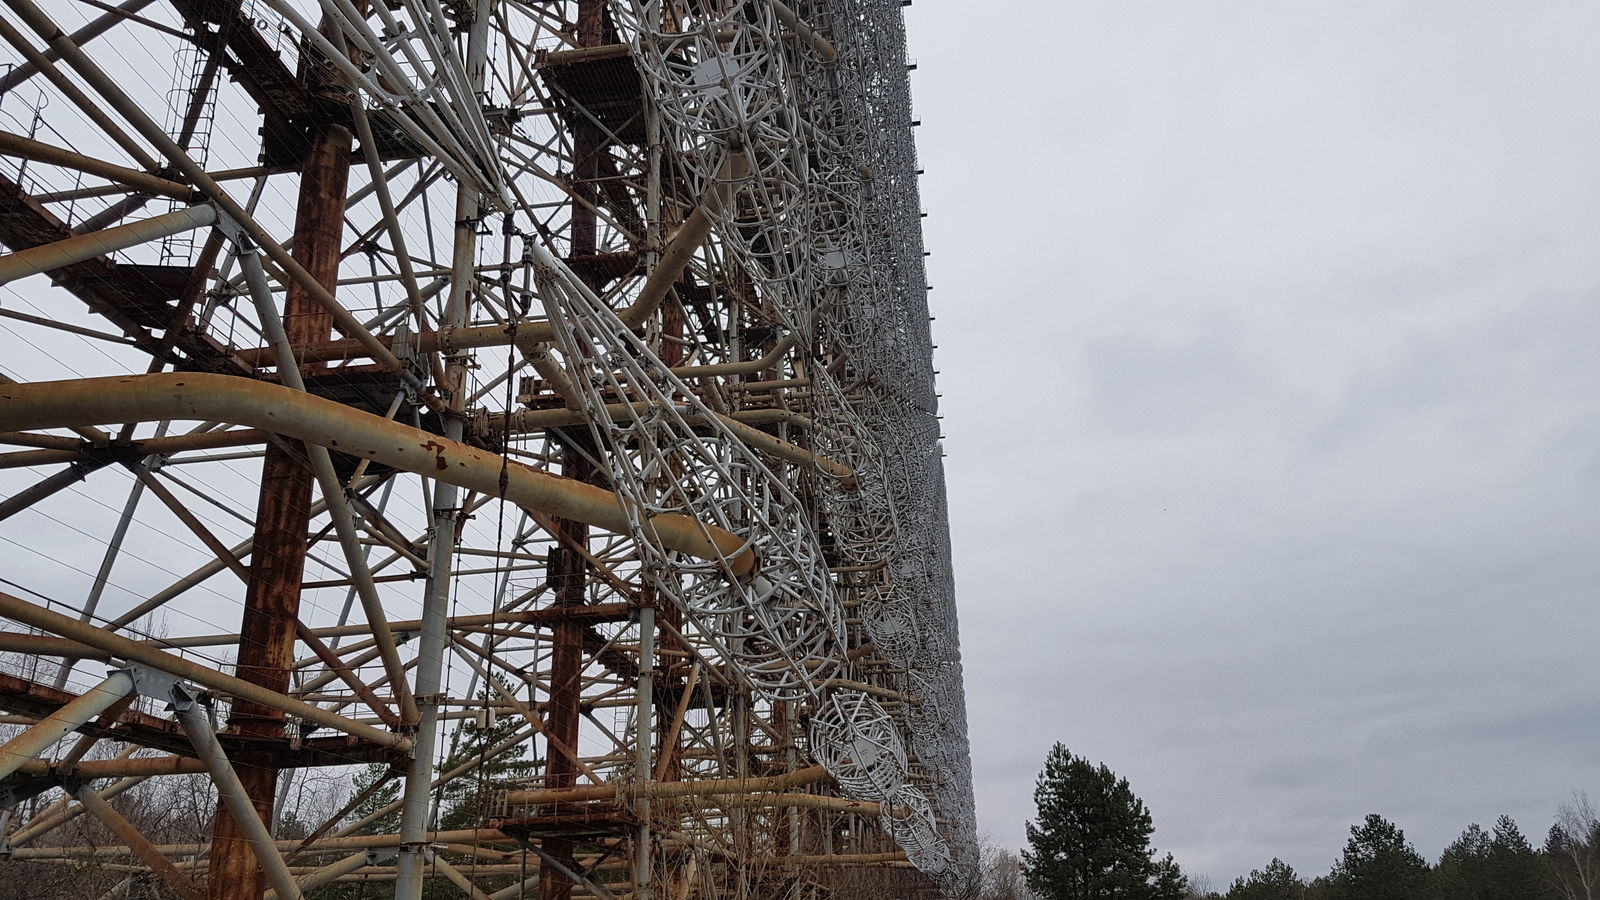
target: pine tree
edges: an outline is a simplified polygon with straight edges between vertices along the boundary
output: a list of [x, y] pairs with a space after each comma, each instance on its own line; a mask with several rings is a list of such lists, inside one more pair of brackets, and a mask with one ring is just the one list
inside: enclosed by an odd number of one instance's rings
[[1147, 897], [1164, 899], [1171, 898], [1186, 898], [1190, 896], [1190, 886], [1189, 879], [1182, 872], [1170, 851], [1162, 859], [1155, 861], [1155, 870]]
[[1249, 875], [1236, 879], [1225, 896], [1226, 900], [1302, 900], [1305, 894], [1306, 886], [1291, 867], [1280, 859], [1274, 857], [1264, 870], [1252, 870]]
[[1329, 900], [1432, 900], [1433, 884], [1428, 864], [1405, 839], [1400, 829], [1377, 814], [1369, 814], [1362, 825], [1353, 826], [1342, 858], [1328, 878]]
[[1532, 900], [1552, 896], [1548, 886], [1549, 872], [1547, 860], [1531, 847], [1511, 818], [1501, 815], [1490, 834], [1474, 823], [1445, 850], [1434, 873], [1438, 900]]
[[1509, 816], [1501, 815], [1493, 829], [1488, 880], [1492, 891], [1486, 895], [1490, 900], [1531, 900], [1555, 896], [1550, 888], [1550, 871], [1547, 859], [1532, 847]]
[[1125, 779], [1118, 778], [1103, 764], [1096, 766], [1070, 752], [1059, 743], [1054, 746], [1039, 777], [1034, 795], [1038, 821], [1026, 823], [1030, 850], [1023, 851], [1024, 867], [1029, 886], [1048, 900], [1180, 900], [1187, 895], [1187, 881], [1170, 855], [1157, 862], [1148, 840], [1153, 831], [1152, 817]]
[[[352, 819], [359, 821], [387, 807], [399, 799], [402, 781], [391, 776], [388, 781], [361, 802], [351, 813]], [[354, 779], [352, 786], [352, 796], [359, 795], [371, 789], [390, 774], [391, 768], [387, 763], [370, 763]], [[392, 834], [398, 830], [400, 814], [397, 808], [374, 819], [361, 830], [365, 833]]]
[[485, 760], [483, 756], [488, 750], [508, 740], [519, 730], [520, 720], [510, 716], [499, 717], [480, 728], [475, 720], [463, 723], [461, 744], [445, 760], [439, 771], [446, 772], [470, 762], [481, 763], [472, 774], [454, 780], [441, 789], [438, 801], [440, 829], [447, 830], [478, 827], [478, 823], [486, 814], [488, 801], [495, 791], [509, 788], [515, 780], [532, 774], [540, 767], [540, 763], [526, 757], [524, 748], [518, 748]]
[[1456, 840], [1446, 847], [1435, 870], [1435, 880], [1438, 900], [1480, 900], [1484, 897], [1482, 880], [1491, 852], [1491, 838], [1477, 823], [1472, 823]]

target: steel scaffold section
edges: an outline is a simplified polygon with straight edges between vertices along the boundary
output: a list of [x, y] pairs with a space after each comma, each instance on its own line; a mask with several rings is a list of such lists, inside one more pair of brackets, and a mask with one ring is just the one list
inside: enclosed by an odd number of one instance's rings
[[[0, 439], [0, 618], [0, 877], [8, 866], [89, 868], [113, 897], [139, 886], [189, 898], [311, 897], [355, 881], [413, 900], [431, 883], [476, 898], [787, 898], [960, 894], [975, 876], [976, 843], [901, 2], [893, 0], [124, 0], [121, 5], [0, 0], [7, 68], [0, 78]], [[181, 795], [197, 813], [182, 828], [150, 810]]]

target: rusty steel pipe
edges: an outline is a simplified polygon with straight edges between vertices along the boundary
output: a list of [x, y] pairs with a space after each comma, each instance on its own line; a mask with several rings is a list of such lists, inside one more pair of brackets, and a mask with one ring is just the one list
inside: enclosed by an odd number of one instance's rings
[[731, 363], [723, 363], [698, 366], [685, 366], [675, 367], [670, 370], [673, 374], [681, 378], [697, 378], [752, 374], [775, 366], [780, 362], [784, 355], [794, 344], [793, 338], [785, 334], [777, 342], [772, 350], [757, 360]]
[[841, 479], [852, 479], [855, 472], [849, 467], [822, 455], [816, 454], [778, 438], [729, 416], [712, 413], [724, 426], [747, 445], [783, 459], [803, 465], [813, 465], [829, 475]]
[[7, 631], [0, 631], [0, 652], [30, 655], [63, 657], [76, 660], [87, 659], [99, 661], [109, 661], [111, 657], [110, 653], [90, 647], [79, 642], [54, 637]]
[[563, 400], [570, 410], [579, 411], [583, 409], [583, 399], [566, 371], [552, 356], [547, 347], [542, 346], [524, 352], [525, 357], [537, 372], [555, 391]]
[[[138, 375], [0, 386], [0, 430], [28, 430], [86, 424], [173, 420], [223, 421], [277, 433], [403, 470], [418, 473], [488, 496], [499, 496], [518, 505], [626, 535], [632, 526], [624, 501], [613, 492], [529, 468], [488, 452], [288, 388], [232, 376], [186, 373]], [[705, 559], [726, 559], [734, 575], [751, 574], [757, 567], [756, 553], [737, 534], [670, 512], [649, 519], [646, 526], [665, 547]], [[507, 479], [502, 493], [502, 472]]]
[[[317, 868], [303, 874], [297, 880], [297, 886], [303, 893], [334, 881], [341, 877], [366, 867], [372, 859], [368, 850], [361, 850], [338, 861], [323, 867]], [[263, 900], [276, 900], [277, 894], [275, 890], [269, 890], [263, 895]]]
[[209, 204], [203, 204], [123, 225], [83, 234], [0, 256], [0, 286], [27, 276], [47, 272], [97, 257], [183, 232], [214, 225], [218, 220], [216, 208]]
[[[207, 771], [199, 759], [184, 756], [169, 755], [165, 756], [80, 761], [71, 767], [71, 774], [86, 781], [92, 781], [105, 778], [144, 778], [162, 775], [187, 774], [198, 774]], [[61, 767], [50, 761], [36, 759], [26, 763], [17, 770], [30, 775], [61, 774]]]
[[442, 874], [459, 890], [473, 900], [490, 900], [483, 892], [444, 858], [436, 854], [430, 864]]
[[778, 865], [806, 867], [813, 866], [854, 866], [877, 865], [887, 863], [907, 862], [905, 850], [889, 852], [862, 854], [826, 854], [780, 856], [775, 861]]
[[896, 818], [905, 818], [907, 813], [903, 808], [898, 809], [873, 801], [861, 801], [840, 797], [798, 793], [773, 793], [729, 797], [712, 805], [724, 808], [785, 808], [816, 809], [839, 813], [851, 813], [868, 816], [888, 814]]
[[71, 701], [0, 747], [0, 779], [8, 776], [41, 754], [64, 737], [79, 728], [135, 690], [133, 675], [123, 669], [112, 673], [102, 682]]
[[821, 60], [826, 63], [831, 63], [837, 60], [837, 52], [833, 45], [807, 22], [799, 17], [795, 10], [779, 0], [770, 0], [770, 6], [779, 22], [811, 46]]
[[132, 850], [135, 855], [173, 890], [186, 900], [205, 900], [205, 894], [164, 855], [144, 837], [139, 830], [119, 813], [91, 786], [83, 785], [78, 788], [75, 795], [85, 810], [103, 823]]
[[197, 192], [189, 186], [139, 170], [121, 166], [12, 133], [0, 131], [0, 154], [68, 168], [105, 178], [142, 193], [159, 195], [187, 202], [194, 200]]

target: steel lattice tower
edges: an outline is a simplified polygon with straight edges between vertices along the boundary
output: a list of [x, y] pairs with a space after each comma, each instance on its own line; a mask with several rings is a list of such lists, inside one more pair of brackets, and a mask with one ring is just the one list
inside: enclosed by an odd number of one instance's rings
[[[4, 0], [0, 116], [0, 358], [0, 713], [0, 874], [76, 865], [108, 896], [301, 897], [352, 882], [408, 900], [451, 889], [475, 898], [803, 898], [960, 893], [975, 874], [973, 814], [901, 0], [170, 0]], [[187, 832], [150, 811], [175, 796], [199, 810]]]

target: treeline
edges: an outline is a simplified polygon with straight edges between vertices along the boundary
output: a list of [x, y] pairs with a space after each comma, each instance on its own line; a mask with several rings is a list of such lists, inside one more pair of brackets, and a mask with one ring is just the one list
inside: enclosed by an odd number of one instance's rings
[[1447, 847], [1432, 866], [1406, 839], [1401, 829], [1378, 814], [1369, 814], [1361, 824], [1353, 826], [1344, 851], [1328, 874], [1306, 880], [1279, 858], [1235, 880], [1224, 893], [1192, 891], [1190, 896], [1207, 900], [1397, 900], [1597, 900], [1600, 896], [1600, 822], [1586, 796], [1579, 794], [1574, 803], [1562, 807], [1541, 848], [1533, 846], [1510, 816], [1501, 816], [1487, 831], [1475, 822]]
[[1053, 747], [1035, 786], [1036, 817], [1026, 824], [1028, 846], [1018, 854], [986, 842], [976, 872], [961, 900], [1600, 900], [1600, 818], [1583, 792], [1561, 807], [1541, 846], [1533, 845], [1509, 816], [1501, 816], [1487, 830], [1473, 823], [1430, 865], [1395, 824], [1374, 813], [1352, 828], [1342, 854], [1326, 874], [1306, 878], [1278, 858], [1238, 878], [1219, 893], [1205, 878], [1184, 874], [1170, 854], [1161, 854], [1149, 843], [1154, 830], [1152, 816], [1125, 779], [1058, 744]]
[[[1600, 822], [1586, 797], [1580, 794], [1575, 803], [1562, 806], [1542, 845], [1535, 848], [1509, 816], [1502, 816], [1487, 830], [1475, 823], [1444, 849], [1436, 863], [1430, 864], [1407, 840], [1402, 829], [1375, 813], [1353, 827], [1342, 854], [1327, 874], [1306, 878], [1278, 858], [1234, 880], [1224, 891], [1211, 890], [1205, 878], [1183, 877], [1186, 900], [1600, 900]], [[1017, 854], [988, 842], [982, 850], [979, 882], [969, 894], [970, 900], [1075, 900], [1092, 897], [1106, 900], [1158, 896], [1152, 884], [1118, 890], [1103, 885], [1081, 892], [1052, 890], [1053, 885], [1030, 886], [1027, 863]]]

